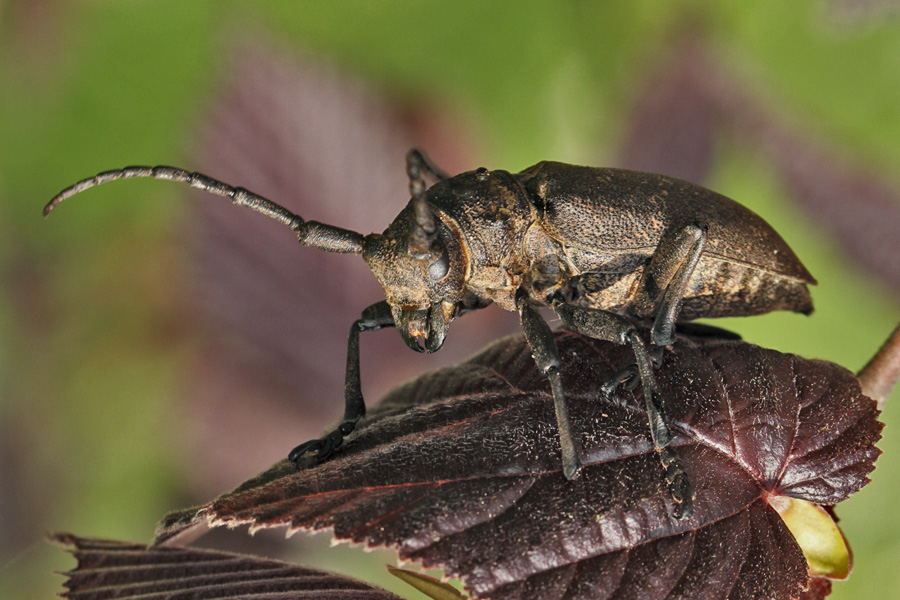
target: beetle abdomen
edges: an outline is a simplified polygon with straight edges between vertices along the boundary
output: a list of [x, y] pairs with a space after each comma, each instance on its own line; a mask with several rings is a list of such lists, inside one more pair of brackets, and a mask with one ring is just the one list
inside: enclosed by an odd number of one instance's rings
[[813, 309], [811, 297], [804, 281], [769, 270], [711, 256], [701, 256], [683, 298], [679, 319], [684, 320], [730, 316], [751, 316], [778, 310], [786, 310], [807, 314], [811, 313]]
[[[778, 310], [785, 310], [807, 314], [813, 312], [812, 301], [805, 282], [779, 273], [706, 254], [700, 258], [683, 297], [678, 320], [687, 320], [728, 316], [751, 316]], [[654, 314], [636, 314], [631, 304], [647, 260], [639, 255], [625, 255], [590, 264], [591, 255], [570, 251], [569, 258], [583, 270], [575, 279], [586, 306], [626, 312], [639, 319], [651, 319]]]

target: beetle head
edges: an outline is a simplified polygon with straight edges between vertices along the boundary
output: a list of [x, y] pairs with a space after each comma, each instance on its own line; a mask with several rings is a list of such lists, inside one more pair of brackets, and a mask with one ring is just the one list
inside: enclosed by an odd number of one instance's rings
[[[395, 324], [406, 344], [416, 351], [436, 352], [442, 346], [450, 323], [456, 315], [459, 303], [464, 297], [465, 264], [459, 237], [435, 215], [428, 206], [413, 199], [383, 234], [370, 234], [364, 239], [363, 258], [385, 290], [386, 300], [391, 307]], [[424, 347], [417, 341], [420, 337], [424, 339]]]

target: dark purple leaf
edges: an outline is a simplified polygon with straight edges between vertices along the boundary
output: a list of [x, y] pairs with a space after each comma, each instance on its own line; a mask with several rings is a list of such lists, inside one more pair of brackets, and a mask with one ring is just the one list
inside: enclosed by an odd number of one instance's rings
[[52, 537], [78, 560], [76, 569], [67, 573], [66, 592], [63, 596], [72, 600], [98, 600], [115, 599], [166, 600], [177, 598], [189, 598], [193, 600], [228, 598], [247, 600], [294, 600], [327, 598], [331, 600], [401, 600], [396, 595], [344, 576], [257, 557], [189, 548], [157, 546], [76, 537], [69, 534], [57, 534]]
[[506, 337], [463, 364], [424, 375], [397, 388], [384, 399], [332, 460], [298, 471], [284, 461], [198, 511], [170, 516], [160, 535], [166, 538], [203, 519], [214, 525], [289, 526], [292, 530], [332, 528], [337, 539], [398, 547], [401, 557], [444, 568], [452, 576], [460, 576], [479, 598], [674, 598], [679, 597], [796, 598], [808, 582], [805, 558], [768, 499], [782, 494], [824, 504], [836, 504], [866, 484], [878, 452], [874, 445], [881, 433], [874, 401], [862, 395], [855, 377], [838, 365], [779, 353], [740, 342], [678, 340], [657, 374], [678, 449], [697, 492], [692, 519], [683, 522], [673, 518], [673, 505], [650, 437], [640, 389], [606, 398], [598, 391], [601, 383], [633, 360], [630, 349], [564, 332], [556, 333], [574, 428], [582, 433], [584, 472], [575, 482], [563, 478], [552, 399], [521, 336]]

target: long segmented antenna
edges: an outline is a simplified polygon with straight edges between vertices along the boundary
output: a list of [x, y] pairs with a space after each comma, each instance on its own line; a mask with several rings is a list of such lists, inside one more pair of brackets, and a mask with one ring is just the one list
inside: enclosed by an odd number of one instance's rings
[[244, 206], [274, 219], [287, 226], [296, 233], [301, 244], [332, 252], [358, 254], [362, 252], [364, 236], [352, 231], [312, 221], [307, 221], [274, 202], [241, 187], [235, 187], [200, 173], [167, 166], [130, 166], [122, 169], [107, 171], [81, 181], [65, 189], [55, 196], [43, 209], [43, 214], [46, 218], [60, 203], [72, 196], [91, 188], [114, 180], [149, 177], [157, 179], [174, 181], [221, 196], [228, 197], [235, 205]]

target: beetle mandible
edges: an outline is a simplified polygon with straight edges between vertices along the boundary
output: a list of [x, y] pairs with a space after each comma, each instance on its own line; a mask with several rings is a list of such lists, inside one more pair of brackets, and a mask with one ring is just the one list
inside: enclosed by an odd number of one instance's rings
[[[64, 199], [91, 187], [117, 179], [145, 177], [177, 181], [219, 195], [282, 222], [298, 234], [299, 244], [337, 253], [361, 254], [384, 289], [387, 298], [366, 308], [350, 328], [343, 422], [326, 436], [297, 446], [288, 457], [296, 465], [306, 453], [327, 459], [365, 414], [359, 371], [359, 333], [395, 326], [408, 347], [421, 353], [440, 350], [452, 319], [492, 303], [518, 313], [538, 368], [549, 379], [559, 431], [564, 475], [572, 480], [581, 468], [576, 437], [568, 415], [555, 340], [537, 309], [547, 305], [575, 332], [633, 347], [636, 364], [608, 380], [602, 388], [609, 394], [620, 384], [642, 385], [651, 431], [679, 517], [691, 516], [693, 489], [672, 440], [653, 372], [654, 363], [674, 340], [676, 323], [698, 318], [753, 315], [781, 309], [810, 314], [812, 305], [807, 286], [816, 282], [781, 237], [761, 217], [724, 196], [680, 179], [619, 169], [584, 167], [545, 161], [516, 174], [482, 168], [448, 178], [415, 149], [406, 155], [411, 200], [384, 232], [366, 235], [305, 219], [259, 195], [200, 174], [171, 167], [132, 167], [101, 173], [63, 190], [44, 207], [45, 217]], [[650, 346], [639, 335], [636, 324], [651, 324]], [[438, 182], [427, 188], [426, 177]]]

